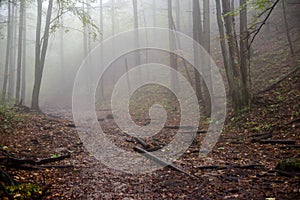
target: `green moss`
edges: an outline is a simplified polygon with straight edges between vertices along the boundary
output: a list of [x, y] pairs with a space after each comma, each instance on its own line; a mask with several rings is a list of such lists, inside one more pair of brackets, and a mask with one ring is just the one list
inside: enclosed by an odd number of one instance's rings
[[30, 183], [19, 184], [14, 186], [7, 186], [5, 185], [3, 186], [5, 190], [9, 197], [20, 200], [33, 199], [39, 199], [43, 194], [42, 188], [38, 185]]
[[278, 166], [277, 164], [276, 169], [280, 170], [289, 171], [300, 172], [300, 159], [286, 159], [288, 160], [284, 160], [278, 163]]

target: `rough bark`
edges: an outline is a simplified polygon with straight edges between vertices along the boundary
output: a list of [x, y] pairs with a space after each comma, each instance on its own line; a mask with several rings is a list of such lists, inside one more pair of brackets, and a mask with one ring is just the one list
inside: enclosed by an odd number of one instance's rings
[[16, 95], [15, 93], [16, 99], [16, 104], [19, 104], [20, 100], [20, 96], [21, 80], [21, 75], [22, 59], [23, 41], [23, 29], [24, 21], [23, 23], [24, 17], [25, 2], [24, 0], [20, 0], [20, 4], [19, 21], [19, 30], [18, 47], [17, 65], [17, 69], [16, 86]]
[[38, 5], [37, 6], [37, 14], [38, 12], [37, 21], [36, 35], [36, 39], [35, 66], [35, 77], [33, 91], [32, 96], [31, 109], [38, 111], [40, 111], [39, 104], [39, 97], [40, 91], [43, 72], [45, 63], [45, 59], [48, 45], [50, 26], [51, 15], [52, 15], [53, 0], [49, 0], [48, 8], [47, 13], [43, 38], [41, 38], [41, 33], [42, 11], [42, 0], [37, 0]]
[[8, 76], [9, 76], [8, 72], [9, 68], [10, 54], [10, 50], [12, 39], [12, 28], [11, 24], [12, 16], [12, 6], [10, 2], [8, 5], [8, 10], [7, 27], [7, 37], [6, 54], [5, 59], [4, 76], [2, 92], [2, 100], [4, 101], [6, 98], [7, 89], [8, 81]]
[[176, 54], [172, 53], [176, 49], [176, 45], [175, 34], [174, 30], [175, 30], [173, 17], [172, 6], [172, 0], [168, 0], [168, 20], [169, 30], [173, 30], [171, 31], [169, 31], [169, 45], [170, 51], [171, 51], [169, 55], [170, 65], [175, 71], [172, 70], [170, 73], [171, 81], [171, 87], [176, 93], [178, 90], [178, 77], [176, 72], [178, 68], [177, 58]]
[[[202, 23], [200, 23], [202, 20], [200, 9], [200, 7], [199, 0], [193, 0], [193, 39], [201, 45], [203, 43], [200, 36], [202, 35]], [[201, 85], [200, 75], [198, 71], [195, 68], [195, 86], [197, 98], [199, 102], [200, 102], [202, 98]], [[194, 61], [196, 66], [194, 67], [199, 67], [200, 69], [200, 62], [198, 56], [195, 56], [199, 54], [199, 50], [195, 44], [193, 48], [194, 54]]]

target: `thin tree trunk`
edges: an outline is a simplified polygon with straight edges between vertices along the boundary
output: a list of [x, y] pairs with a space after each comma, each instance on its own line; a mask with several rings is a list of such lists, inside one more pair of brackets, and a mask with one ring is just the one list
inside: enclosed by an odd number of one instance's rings
[[34, 86], [32, 96], [32, 102], [31, 107], [33, 110], [40, 111], [39, 104], [39, 97], [40, 91], [43, 72], [44, 68], [47, 49], [48, 45], [50, 26], [51, 16], [52, 14], [53, 0], [49, 0], [48, 8], [47, 13], [44, 32], [43, 37], [43, 41], [41, 41], [41, 32], [42, 10], [42, 0], [37, 0], [38, 4], [38, 12], [36, 36], [36, 55], [35, 62], [36, 60], [35, 67], [35, 75]]
[[229, 91], [231, 97], [232, 95], [231, 88], [233, 88], [233, 73], [232, 69], [230, 65], [228, 49], [227, 49], [225, 33], [223, 20], [222, 19], [222, 14], [220, 0], [216, 0], [216, 9], [217, 21], [219, 30], [220, 40], [220, 45], [221, 47], [224, 64], [225, 70], [229, 85]]
[[247, 18], [247, 0], [240, 0], [240, 6], [242, 6], [242, 9], [240, 9], [240, 60], [240, 66], [241, 74], [243, 82], [242, 94], [243, 102], [244, 105], [249, 105], [250, 103], [250, 96], [249, 71], [249, 60], [248, 39], [248, 32], [247, 23], [248, 25]]
[[[211, 92], [213, 90], [211, 80], [211, 63], [209, 63], [210, 59], [204, 59], [205, 63], [203, 63], [203, 76], [204, 74], [206, 81], [206, 85], [205, 83], [203, 79], [202, 78], [203, 94], [203, 99], [205, 107], [206, 115], [210, 117], [211, 111], [211, 100], [210, 95], [213, 95], [213, 93], [210, 94], [208, 88], [209, 88]], [[209, 55], [210, 53], [210, 38], [210, 7], [209, 0], [204, 0], [203, 3], [204, 12], [203, 15], [204, 19], [203, 20], [203, 46]], [[205, 62], [207, 61], [208, 63]]]
[[21, 74], [22, 58], [22, 54], [23, 42], [22, 44], [23, 38], [23, 26], [25, 2], [24, 0], [20, 0], [20, 5], [19, 22], [19, 30], [18, 47], [18, 52], [17, 63], [17, 67], [16, 92], [15, 97], [16, 95], [16, 104], [19, 104], [20, 102], [20, 97], [21, 79]]
[[111, 13], [112, 27], [112, 36], [115, 35], [115, 0], [111, 0]]
[[26, 105], [26, 52], [27, 54], [26, 47], [27, 47], [26, 42], [27, 37], [26, 24], [26, 8], [24, 5], [24, 10], [23, 17], [24, 15], [23, 24], [23, 42], [22, 40], [23, 46], [23, 50], [22, 57], [23, 55], [22, 62], [22, 71], [21, 88], [21, 99], [22, 105]]
[[5, 63], [4, 74], [4, 78], [2, 92], [2, 100], [4, 101], [6, 98], [7, 89], [9, 72], [8, 73], [9, 68], [10, 54], [11, 53], [10, 51], [12, 39], [12, 23], [11, 25], [12, 19], [12, 3], [8, 3], [8, 7], [7, 30], [7, 39], [6, 52]]
[[[134, 22], [135, 36], [135, 40], [136, 46], [139, 46], [139, 34], [138, 27], [139, 29], [138, 15], [137, 0], [133, 0], [133, 6], [134, 18]], [[140, 65], [141, 63], [140, 51], [138, 49], [135, 53], [135, 63], [136, 65]], [[141, 72], [139, 72], [140, 74], [141, 76]]]
[[242, 87], [242, 81], [239, 64], [240, 66], [239, 52], [237, 46], [237, 39], [235, 33], [234, 23], [234, 19], [232, 15], [227, 13], [230, 13], [231, 11], [230, 1], [226, 0], [222, 0], [222, 2], [224, 17], [226, 31], [228, 43], [229, 53], [230, 63], [232, 67], [233, 75], [233, 79], [234, 81], [232, 89], [231, 87], [232, 95], [232, 101], [233, 107], [235, 111], [236, 112], [242, 109], [244, 105], [242, 103], [241, 89]]
[[[170, 65], [176, 72], [178, 68], [177, 59], [177, 58], [176, 54], [172, 53], [172, 51], [175, 51], [176, 47], [175, 35], [174, 30], [174, 23], [172, 11], [172, 0], [168, 0], [168, 18], [169, 30], [173, 30], [171, 31], [169, 31], [169, 42], [171, 54], [170, 52], [169, 57], [170, 61]], [[177, 73], [172, 70], [170, 73], [171, 81], [171, 88], [174, 90], [172, 91], [178, 92], [178, 80]]]
[[61, 24], [60, 31], [60, 64], [61, 72], [60, 76], [61, 94], [62, 96], [65, 92], [65, 81], [64, 81], [66, 76], [65, 75], [65, 70], [64, 53], [64, 36], [63, 23], [63, 19], [61, 15], [60, 22], [60, 26]]
[[178, 0], [176, 0], [176, 27], [177, 31], [181, 31], [181, 22], [180, 7], [180, 1]]
[[294, 56], [294, 51], [293, 46], [291, 40], [289, 29], [287, 18], [286, 13], [285, 0], [282, 0], [282, 4], [283, 12], [284, 20], [286, 31], [287, 39], [289, 44], [290, 52], [291, 50], [291, 55]]
[[16, 18], [17, 14], [15, 6], [15, 1], [12, 1], [12, 17], [13, 17], [11, 22], [12, 30], [12, 40], [10, 48], [10, 64], [9, 68], [8, 87], [8, 100], [10, 101], [12, 100], [14, 96], [15, 82], [16, 64], [16, 49], [17, 41], [16, 43], [17, 33], [17, 20]]
[[[199, 0], [193, 0], [193, 39], [201, 45], [202, 45], [201, 34], [202, 36], [202, 24], [201, 20], [202, 20], [201, 16]], [[199, 72], [195, 69], [195, 84], [197, 99], [198, 97], [198, 102], [200, 102], [202, 98], [201, 85], [201, 81]], [[199, 51], [199, 50], [195, 44], [193, 48], [194, 50], [194, 60], [196, 67], [200, 68], [200, 61], [198, 57]]]

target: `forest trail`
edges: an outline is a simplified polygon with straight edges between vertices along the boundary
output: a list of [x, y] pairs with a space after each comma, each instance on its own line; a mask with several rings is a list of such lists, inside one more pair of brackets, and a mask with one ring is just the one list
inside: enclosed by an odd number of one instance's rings
[[[5, 168], [13, 178], [19, 182], [25, 181], [49, 186], [48, 191], [45, 195], [45, 199], [164, 199], [262, 199], [266, 198], [287, 199], [295, 199], [300, 196], [299, 177], [299, 169], [290, 168], [286, 169], [278, 167], [278, 163], [287, 159], [294, 159], [299, 160], [300, 132], [299, 112], [300, 92], [300, 74], [299, 70], [271, 90], [256, 96], [254, 106], [238, 118], [229, 118], [223, 133], [213, 151], [204, 158], [198, 156], [202, 134], [199, 134], [196, 140], [184, 155], [173, 164], [200, 178], [195, 179], [167, 167], [149, 174], [133, 175], [117, 171], [104, 166], [85, 150], [78, 136], [73, 122], [69, 120], [45, 115], [38, 115], [30, 113], [21, 115], [19, 122], [12, 124], [12, 129], [10, 133], [4, 133], [6, 140], [0, 142], [6, 146], [1, 156], [7, 151], [12, 155], [20, 159], [28, 159], [37, 160], [43, 158], [55, 158], [69, 153], [71, 157], [50, 164], [61, 167], [35, 170], [23, 170], [23, 165], [16, 167], [22, 169]], [[103, 118], [100, 122], [110, 138], [116, 145], [129, 150], [140, 145], [127, 135], [121, 132], [109, 116], [109, 111], [103, 111]], [[268, 144], [269, 140], [276, 141], [293, 141], [287, 144]], [[177, 130], [167, 129], [164, 135], [170, 135]], [[171, 138], [161, 138], [160, 142], [163, 144]], [[61, 111], [55, 115], [63, 115]]]

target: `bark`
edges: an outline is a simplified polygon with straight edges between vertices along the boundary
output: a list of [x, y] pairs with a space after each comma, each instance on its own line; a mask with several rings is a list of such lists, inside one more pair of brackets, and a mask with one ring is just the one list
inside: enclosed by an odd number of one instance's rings
[[[169, 30], [173, 30], [171, 31], [169, 31], [169, 45], [170, 51], [171, 51], [169, 55], [170, 65], [176, 72], [178, 68], [177, 58], [176, 54], [172, 53], [176, 48], [175, 34], [174, 30], [175, 30], [173, 17], [172, 8], [172, 0], [168, 0], [168, 20]], [[177, 73], [172, 70], [170, 73], [171, 79], [171, 87], [176, 93], [178, 90], [178, 80]]]
[[[210, 116], [211, 112], [211, 100], [210, 95], [213, 95], [213, 93], [210, 94], [208, 88], [212, 91], [211, 74], [211, 64], [209, 59], [204, 59], [205, 63], [203, 63], [203, 74], [207, 82], [206, 81], [206, 84], [202, 78], [203, 94], [203, 99], [205, 107], [205, 111], [207, 116]], [[204, 0], [203, 3], [204, 10], [203, 17], [204, 17], [203, 22], [203, 46], [209, 55], [210, 53], [210, 27], [210, 7], [209, 0]], [[207, 61], [208, 63], [205, 62]]]
[[9, 2], [8, 7], [7, 32], [7, 39], [6, 52], [5, 61], [4, 74], [4, 78], [2, 92], [2, 100], [4, 101], [6, 98], [7, 89], [8, 81], [8, 76], [9, 76], [8, 72], [9, 68], [10, 54], [10, 50], [12, 39], [12, 28], [11, 24], [12, 18], [12, 3], [10, 3]]
[[[202, 31], [202, 25], [201, 21], [202, 21], [201, 15], [200, 8], [199, 0], [193, 0], [193, 39], [201, 45], [203, 43], [201, 39]], [[201, 81], [199, 72], [195, 69], [195, 85], [197, 98], [199, 102], [200, 102], [202, 98], [201, 85]], [[198, 57], [199, 51], [195, 44], [193, 48], [194, 50], [194, 57], [195, 67], [199, 67], [200, 69], [200, 62]]]
[[27, 46], [26, 43], [27, 34], [26, 27], [26, 8], [24, 5], [24, 10], [23, 17], [24, 15], [23, 22], [23, 42], [22, 40], [23, 46], [23, 50], [22, 57], [23, 55], [22, 62], [22, 69], [21, 90], [21, 101], [24, 106], [26, 104], [25, 100], [26, 102], [26, 52], [27, 54], [26, 47]]
[[222, 14], [220, 0], [216, 0], [216, 9], [217, 21], [219, 30], [220, 40], [220, 44], [223, 58], [224, 64], [225, 69], [227, 78], [228, 79], [229, 89], [230, 96], [232, 96], [231, 88], [233, 88], [233, 83], [234, 85], [233, 78], [233, 73], [232, 69], [230, 65], [229, 56], [229, 54], [226, 43], [226, 38], [225, 34], [224, 25], [222, 18]]
[[181, 22], [180, 7], [180, 1], [178, 0], [176, 0], [175, 4], [176, 2], [176, 27], [177, 31], [181, 31]]
[[31, 107], [33, 110], [40, 111], [39, 104], [39, 97], [40, 91], [43, 72], [45, 63], [45, 59], [48, 45], [50, 26], [51, 15], [52, 15], [53, 0], [49, 0], [48, 8], [47, 13], [43, 38], [41, 38], [41, 33], [42, 11], [42, 0], [37, 0], [38, 5], [37, 6], [37, 14], [38, 12], [37, 19], [36, 37], [35, 68], [35, 77], [33, 90], [32, 97]]
[[61, 16], [60, 21], [60, 26], [61, 24], [60, 31], [60, 65], [61, 71], [60, 78], [61, 94], [62, 95], [66, 94], [65, 93], [65, 80], [64, 82], [65, 74], [64, 53], [64, 32], [62, 26], [63, 28], [63, 19]]
[[112, 27], [112, 35], [116, 34], [115, 33], [115, 0], [112, 0], [111, 3], [111, 13]]
[[[136, 46], [139, 46], [139, 32], [138, 30], [139, 26], [138, 15], [137, 0], [133, 0], [133, 5], [134, 21], [135, 37], [135, 42]], [[135, 62], [136, 66], [141, 64], [140, 50], [136, 50], [135, 55]], [[141, 72], [139, 70], [139, 72], [141, 76]]]
[[288, 23], [286, 14], [285, 1], [286, 0], [282, 0], [282, 3], [283, 13], [285, 26], [287, 38], [289, 44], [290, 52], [291, 50], [291, 55], [294, 56], [294, 51], [290, 35]]
[[227, 0], [222, 0], [222, 2], [224, 17], [226, 32], [228, 42], [229, 54], [230, 63], [232, 68], [233, 74], [233, 84], [231, 89], [232, 95], [232, 103], [233, 107], [236, 112], [240, 110], [244, 107], [242, 99], [241, 91], [242, 85], [242, 79], [240, 71], [240, 67], [239, 50], [237, 47], [237, 39], [235, 34], [234, 21], [234, 17], [230, 14], [231, 10], [230, 2]]
[[25, 2], [24, 0], [20, 0], [20, 5], [19, 22], [19, 30], [18, 47], [18, 52], [17, 63], [17, 67], [16, 92], [15, 97], [16, 95], [16, 104], [19, 104], [20, 102], [20, 97], [21, 79], [21, 74], [22, 60], [23, 40], [23, 29], [24, 21], [23, 23], [24, 17]]
[[249, 74], [250, 75], [249, 63], [249, 59], [248, 38], [248, 32], [247, 23], [248, 25], [247, 18], [247, 0], [240, 0], [240, 6], [241, 4], [242, 8], [240, 11], [240, 62], [240, 67], [243, 83], [243, 88], [241, 88], [242, 92], [242, 100], [244, 105], [246, 106], [250, 104], [250, 84], [249, 80], [250, 80]]
[[12, 6], [12, 14], [11, 25], [12, 33], [11, 31], [12, 37], [12, 41], [9, 43], [11, 44], [10, 49], [10, 63], [9, 67], [8, 86], [8, 90], [7, 96], [9, 101], [12, 100], [12, 99], [14, 95], [15, 84], [16, 60], [16, 48], [15, 48], [17, 44], [16, 42], [17, 34], [17, 28], [16, 17], [15, 19], [16, 14], [15, 1], [13, 1], [11, 2]]

